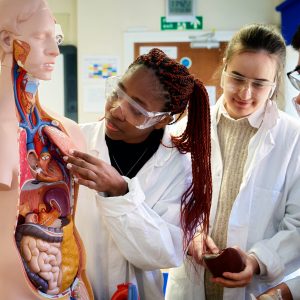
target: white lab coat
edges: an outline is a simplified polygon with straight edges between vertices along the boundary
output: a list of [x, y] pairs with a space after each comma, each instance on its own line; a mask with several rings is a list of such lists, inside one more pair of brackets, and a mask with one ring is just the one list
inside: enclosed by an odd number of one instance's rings
[[[287, 281], [286, 282], [292, 294], [293, 298], [293, 300], [300, 300], [300, 276], [297, 276], [297, 277], [290, 279]], [[296, 109], [299, 116], [300, 118], [300, 105], [295, 102], [296, 98], [294, 98], [293, 101], [294, 104]]]
[[[180, 227], [180, 208], [181, 196], [191, 182], [191, 173], [190, 160], [187, 155], [180, 154], [176, 148], [170, 148], [160, 145], [157, 151], [142, 168], [134, 178], [130, 179], [123, 177], [128, 181], [129, 191], [126, 195], [117, 197], [103, 197], [92, 190], [82, 187], [80, 191], [76, 219], [76, 223], [84, 242], [87, 254], [87, 269], [96, 299], [110, 299], [118, 285], [126, 281], [126, 262], [130, 261], [129, 272], [129, 281], [136, 284], [136, 280], [133, 265], [143, 270], [143, 283], [146, 299], [153, 300], [163, 299], [162, 285], [163, 281], [160, 269], [179, 266], [183, 260], [182, 233]], [[110, 164], [109, 154], [105, 141], [104, 122], [97, 122], [80, 126], [87, 140], [89, 152]], [[162, 143], [170, 146], [170, 134], [166, 127]]]
[[300, 300], [300, 278], [299, 276], [285, 282], [289, 288], [292, 294], [293, 300]]
[[292, 101], [297, 112], [300, 117], [300, 103], [299, 105], [296, 101], [296, 97], [292, 99]]
[[[298, 120], [294, 119], [283, 112], [279, 112], [279, 117], [276, 123], [272, 122], [274, 116], [267, 110], [265, 111], [262, 124], [249, 143], [247, 160], [245, 166], [239, 193], [233, 205], [228, 224], [227, 246], [238, 246], [245, 251], [252, 252], [258, 257], [266, 269], [266, 273], [261, 276], [255, 275], [253, 281], [247, 288], [224, 289], [223, 300], [229, 300], [235, 299], [240, 300], [249, 299], [249, 292], [257, 295], [278, 282], [285, 274], [289, 274], [300, 266], [300, 136], [300, 128]], [[166, 298], [172, 300], [184, 299], [193, 300], [205, 299], [203, 280], [204, 268], [197, 265], [197, 272], [188, 260], [181, 267], [170, 271]], [[213, 196], [210, 218], [210, 231], [215, 218], [222, 176], [222, 161], [217, 132], [217, 113], [222, 101], [218, 101], [212, 109], [212, 162]]]

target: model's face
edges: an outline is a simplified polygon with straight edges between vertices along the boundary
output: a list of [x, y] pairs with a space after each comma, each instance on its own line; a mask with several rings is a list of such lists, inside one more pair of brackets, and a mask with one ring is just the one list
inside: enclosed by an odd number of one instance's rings
[[[137, 69], [129, 70], [122, 78], [119, 85], [123, 92], [142, 107], [149, 112], [159, 112], [163, 111], [165, 104], [165, 100], [162, 94], [162, 88], [153, 71], [143, 67], [138, 67]], [[128, 143], [139, 143], [145, 140], [157, 124], [144, 129], [138, 129], [133, 125], [127, 120], [133, 116], [129, 114], [129, 104], [124, 100], [120, 99], [118, 103], [114, 104], [107, 100], [105, 111], [106, 133], [112, 140], [121, 140]]]
[[226, 110], [232, 118], [237, 119], [251, 115], [254, 112], [263, 105], [269, 98], [275, 87], [274, 83], [277, 67], [276, 60], [265, 52], [261, 51], [262, 52], [248, 52], [234, 55], [226, 67], [226, 72], [227, 76], [223, 76], [223, 87], [225, 106]]
[[45, 80], [49, 80], [54, 69], [55, 61], [59, 53], [55, 28], [55, 22], [48, 9], [44, 9], [38, 11], [26, 21], [20, 24], [18, 35], [16, 38], [17, 51], [14, 53], [16, 61], [30, 74], [37, 79]]

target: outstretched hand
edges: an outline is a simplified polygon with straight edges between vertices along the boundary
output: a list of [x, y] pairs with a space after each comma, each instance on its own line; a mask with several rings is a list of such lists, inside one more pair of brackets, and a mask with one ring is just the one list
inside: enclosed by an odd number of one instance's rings
[[82, 185], [95, 190], [99, 192], [104, 192], [111, 196], [118, 196], [126, 194], [128, 190], [128, 186], [126, 182], [122, 176], [118, 173], [116, 169], [102, 160], [95, 157], [86, 153], [75, 150], [71, 150], [69, 155], [64, 157], [64, 159], [67, 163], [67, 167], [75, 178], [75, 181]]
[[259, 266], [257, 261], [255, 257], [251, 255], [248, 254], [239, 248], [237, 247], [233, 247], [238, 250], [244, 262], [245, 266], [244, 270], [241, 272], [237, 273], [225, 272], [222, 274], [223, 278], [220, 277], [211, 279], [212, 282], [217, 283], [223, 286], [224, 287], [230, 288], [243, 287], [247, 286], [252, 280], [254, 275], [259, 272]]

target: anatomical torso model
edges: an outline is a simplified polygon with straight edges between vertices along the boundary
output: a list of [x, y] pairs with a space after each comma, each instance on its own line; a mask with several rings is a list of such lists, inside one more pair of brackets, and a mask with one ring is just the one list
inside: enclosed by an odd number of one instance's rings
[[60, 117], [48, 112], [39, 105], [38, 92], [39, 80], [50, 80], [56, 58], [58, 54], [56, 24], [46, 4], [41, 0], [0, 0], [0, 10], [2, 5], [9, 15], [12, 2], [19, 7], [21, 16], [16, 27], [17, 34], [10, 28], [5, 28], [6, 24], [0, 24], [1, 62], [2, 68], [0, 76], [0, 138], [1, 142], [0, 157], [0, 220], [1, 231], [0, 238], [0, 299], [25, 300], [30, 299], [79, 299], [83, 300], [94, 299], [85, 273], [85, 255], [83, 246], [74, 223], [78, 187], [70, 175], [63, 158], [71, 149], [84, 149], [84, 143], [79, 129], [73, 121]]

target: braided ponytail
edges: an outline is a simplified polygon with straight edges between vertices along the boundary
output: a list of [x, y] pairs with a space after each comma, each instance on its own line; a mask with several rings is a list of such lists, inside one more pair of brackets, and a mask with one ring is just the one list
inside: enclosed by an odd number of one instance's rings
[[191, 186], [184, 194], [181, 200], [181, 222], [183, 230], [185, 234], [185, 247], [187, 247], [193, 236], [197, 227], [200, 225], [204, 233], [208, 233], [209, 219], [209, 215], [211, 204], [212, 188], [211, 165], [210, 121], [210, 110], [207, 92], [202, 83], [196, 79], [193, 92], [188, 107], [188, 119], [186, 129], [180, 136], [171, 139], [181, 153], [191, 152], [192, 168], [192, 173], [193, 177]]
[[191, 185], [183, 195], [181, 201], [181, 222], [184, 235], [184, 246], [186, 250], [198, 226], [201, 225], [205, 234], [208, 230], [210, 206], [211, 206], [212, 185], [210, 157], [211, 156], [210, 139], [210, 112], [208, 95], [203, 84], [189, 73], [186, 67], [165, 55], [164, 51], [154, 48], [147, 54], [139, 56], [128, 69], [138, 65], [143, 65], [149, 68], [153, 69], [161, 84], [168, 93], [168, 102], [166, 102], [166, 111], [170, 111], [172, 115], [177, 114], [182, 114], [188, 106], [188, 119], [185, 131], [179, 137], [172, 137], [172, 141], [175, 146], [182, 153], [191, 153], [193, 179]]

